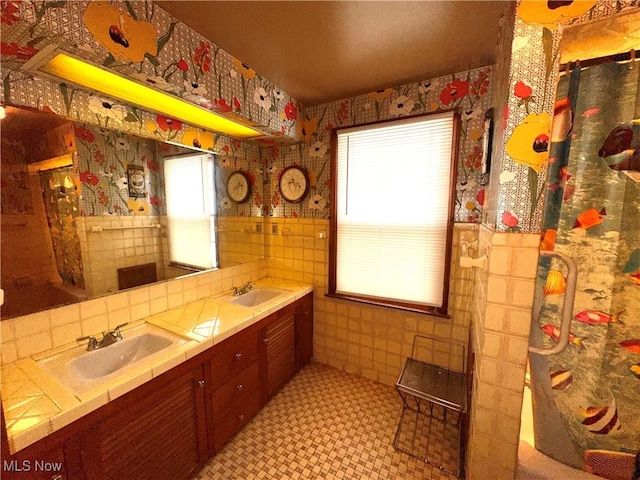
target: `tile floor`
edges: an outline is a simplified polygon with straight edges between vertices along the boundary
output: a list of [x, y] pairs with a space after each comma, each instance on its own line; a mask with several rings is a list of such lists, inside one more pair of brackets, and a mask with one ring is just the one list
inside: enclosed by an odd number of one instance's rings
[[[310, 363], [273, 398], [244, 429], [239, 432], [192, 480], [237, 480], [334, 479], [455, 480], [454, 476], [443, 472], [437, 467], [395, 450], [392, 445], [401, 409], [401, 400], [394, 388], [317, 363]], [[432, 439], [431, 445], [445, 444]]]

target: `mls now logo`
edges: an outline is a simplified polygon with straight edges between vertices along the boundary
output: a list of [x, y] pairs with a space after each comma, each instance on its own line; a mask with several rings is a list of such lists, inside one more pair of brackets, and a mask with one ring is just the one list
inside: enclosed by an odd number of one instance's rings
[[48, 462], [37, 460], [33, 463], [29, 460], [25, 460], [21, 462], [17, 460], [10, 460], [12, 461], [3, 460], [3, 471], [22, 472], [36, 471], [49, 472], [61, 472], [63, 467], [63, 462]]

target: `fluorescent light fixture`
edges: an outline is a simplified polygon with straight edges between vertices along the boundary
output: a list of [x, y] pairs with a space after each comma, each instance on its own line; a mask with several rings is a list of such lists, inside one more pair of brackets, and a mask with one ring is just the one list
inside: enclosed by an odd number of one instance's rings
[[43, 72], [86, 88], [143, 108], [147, 110], [156, 112], [192, 125], [240, 139], [263, 136], [263, 133], [169, 94], [156, 90], [65, 54], [58, 54], [39, 69]]

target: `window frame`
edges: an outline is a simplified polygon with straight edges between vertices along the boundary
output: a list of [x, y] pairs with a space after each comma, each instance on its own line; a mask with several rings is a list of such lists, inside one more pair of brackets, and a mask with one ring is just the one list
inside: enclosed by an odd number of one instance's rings
[[[216, 156], [213, 152], [208, 151], [194, 150], [193, 152], [175, 155], [166, 156], [162, 158], [162, 166], [165, 177], [165, 203], [167, 223], [167, 229], [170, 223], [169, 214], [168, 196], [166, 190], [166, 177], [165, 162], [196, 157], [200, 157], [201, 167], [204, 158], [211, 162], [211, 169], [212, 195], [213, 207], [209, 217], [210, 221], [211, 235], [212, 243], [214, 247], [211, 258], [213, 265], [212, 267], [206, 267], [185, 263], [175, 260], [173, 256], [175, 251], [169, 233], [167, 233], [168, 259], [167, 266], [172, 267], [180, 268], [194, 272], [200, 272], [212, 270], [216, 270], [220, 268], [220, 253], [218, 233], [218, 195], [215, 178], [217, 165]], [[204, 182], [204, 175], [201, 177]], [[204, 191], [204, 184], [201, 185]]]
[[[332, 130], [330, 143], [331, 151], [330, 180], [331, 186], [330, 221], [329, 248], [329, 272], [327, 297], [359, 302], [362, 303], [449, 318], [448, 306], [451, 266], [452, 245], [454, 225], [456, 194], [461, 115], [457, 110], [450, 110], [410, 116], [346, 126]], [[438, 306], [423, 303], [352, 293], [337, 292], [337, 236], [338, 222], [337, 207], [338, 203], [337, 180], [337, 138], [340, 130], [358, 127], [375, 126], [413, 118], [427, 117], [437, 115], [441, 115], [445, 113], [453, 113], [451, 163], [449, 183], [448, 222], [447, 221], [445, 263], [442, 305]]]

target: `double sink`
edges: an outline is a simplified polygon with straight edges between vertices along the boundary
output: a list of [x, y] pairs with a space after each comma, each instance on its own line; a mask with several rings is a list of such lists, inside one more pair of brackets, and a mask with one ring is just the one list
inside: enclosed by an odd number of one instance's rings
[[[125, 369], [144, 359], [149, 359], [155, 356], [159, 357], [173, 349], [185, 344], [192, 340], [148, 323], [139, 325], [122, 331], [123, 340], [106, 347], [88, 352], [84, 346], [78, 346], [38, 360], [39, 366], [61, 383], [72, 390], [75, 394], [80, 395], [110, 379], [124, 373]], [[224, 299], [230, 303], [246, 307], [257, 307], [282, 295], [291, 292], [281, 289], [259, 287], [239, 296]]]

